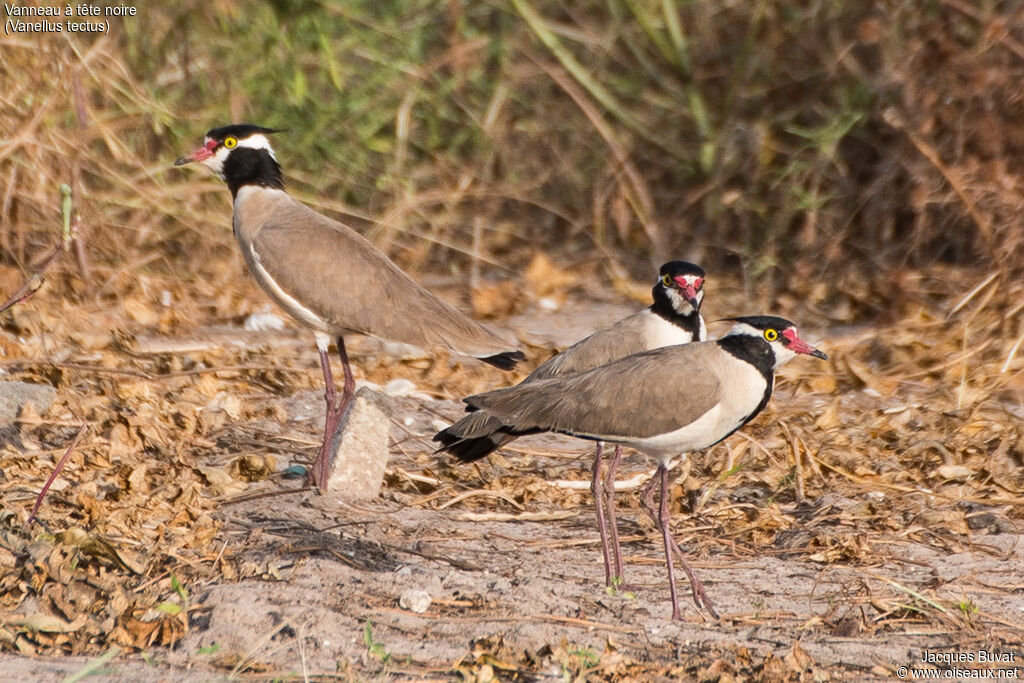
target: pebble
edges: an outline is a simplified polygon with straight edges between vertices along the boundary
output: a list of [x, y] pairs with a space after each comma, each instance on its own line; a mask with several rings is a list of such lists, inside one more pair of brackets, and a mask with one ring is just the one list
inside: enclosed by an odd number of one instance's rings
[[244, 322], [244, 329], [248, 331], [276, 331], [283, 330], [285, 326], [284, 320], [276, 315], [268, 311], [250, 314]]
[[406, 590], [400, 595], [399, 602], [400, 607], [418, 614], [423, 614], [428, 610], [432, 602], [431, 596], [426, 591], [411, 588]]
[[44, 414], [52, 404], [56, 396], [56, 390], [48, 384], [35, 384], [17, 381], [0, 382], [0, 427], [5, 427], [13, 425], [27, 403], [32, 403], [37, 413]]

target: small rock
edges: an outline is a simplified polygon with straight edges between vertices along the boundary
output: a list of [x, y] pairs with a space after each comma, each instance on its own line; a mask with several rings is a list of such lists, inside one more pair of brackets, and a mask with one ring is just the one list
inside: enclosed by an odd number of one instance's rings
[[44, 384], [33, 384], [15, 381], [0, 382], [0, 427], [5, 427], [13, 425], [25, 405], [29, 403], [33, 404], [37, 413], [42, 414], [46, 412], [52, 404], [56, 396], [56, 391], [52, 386]]
[[382, 392], [392, 398], [408, 397], [426, 401], [432, 401], [433, 397], [423, 392], [418, 391], [415, 384], [410, 380], [403, 378], [397, 378], [388, 382], [383, 388]]
[[278, 316], [268, 311], [264, 311], [249, 315], [244, 322], [244, 329], [248, 331], [267, 331], [269, 330], [276, 331], [282, 330], [286, 327], [284, 321]]
[[431, 596], [425, 591], [411, 588], [405, 590], [399, 598], [399, 603], [400, 607], [418, 614], [423, 614], [428, 610], [432, 602]]
[[560, 303], [557, 300], [550, 297], [544, 297], [539, 300], [538, 305], [542, 310], [551, 311], [558, 311], [561, 307]]
[[352, 406], [334, 439], [337, 444], [328, 479], [327, 499], [344, 500], [364, 500], [376, 498], [380, 490], [389, 455], [388, 445], [390, 426], [390, 420], [381, 407], [386, 398], [377, 392], [364, 388], [357, 391]]
[[414, 383], [406, 378], [396, 378], [391, 380], [384, 386], [383, 391], [386, 395], [393, 397], [402, 397], [410, 395], [416, 388]]
[[936, 472], [941, 478], [949, 480], [966, 480], [975, 474], [973, 470], [967, 467], [960, 465], [942, 465], [937, 468]]

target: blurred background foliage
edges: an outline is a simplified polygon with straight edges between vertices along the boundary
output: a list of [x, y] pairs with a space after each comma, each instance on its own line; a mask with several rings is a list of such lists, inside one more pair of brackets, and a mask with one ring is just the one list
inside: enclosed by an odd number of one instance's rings
[[414, 273], [480, 271], [488, 278], [512, 277], [541, 249], [564, 268], [607, 268], [604, 273], [647, 280], [653, 266], [670, 257], [695, 259], [723, 277], [736, 276], [763, 305], [785, 292], [811, 310], [840, 321], [869, 320], [900, 302], [912, 271], [953, 265], [1010, 280], [1022, 273], [1021, 196], [1024, 115], [1020, 87], [1024, 70], [1024, 8], [1017, 2], [950, 0], [489, 0], [272, 0], [188, 0], [140, 6], [138, 18], [114, 22], [111, 36], [21, 35], [2, 36], [0, 143], [0, 283], [9, 291], [58, 235], [60, 183], [73, 185], [84, 247], [77, 260], [65, 259], [53, 293], [102, 305], [133, 289], [169, 289], [197, 315], [231, 315], [249, 290], [228, 229], [228, 195], [216, 178], [169, 168], [174, 157], [197, 146], [208, 127], [244, 120], [285, 129], [275, 145], [297, 197], [353, 224]]

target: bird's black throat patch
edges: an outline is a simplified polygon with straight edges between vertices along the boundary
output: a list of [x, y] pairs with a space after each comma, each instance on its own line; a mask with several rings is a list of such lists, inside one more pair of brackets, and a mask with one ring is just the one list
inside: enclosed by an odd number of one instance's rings
[[224, 163], [223, 170], [224, 178], [234, 198], [240, 188], [247, 185], [252, 185], [280, 189], [284, 189], [283, 177], [280, 165], [268, 150], [240, 146], [231, 151]]

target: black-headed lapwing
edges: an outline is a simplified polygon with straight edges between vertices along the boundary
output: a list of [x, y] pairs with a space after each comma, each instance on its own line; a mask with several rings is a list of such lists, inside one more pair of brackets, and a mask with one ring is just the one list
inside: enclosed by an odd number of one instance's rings
[[[699, 311], [704, 298], [705, 271], [697, 265], [684, 261], [671, 261], [662, 265], [652, 290], [653, 304], [648, 307], [588, 336], [542, 364], [522, 381], [527, 382], [564, 376], [592, 369], [631, 354], [663, 347], [705, 340], [707, 335], [706, 325]], [[603, 444], [598, 442], [595, 450], [591, 486], [598, 518], [607, 585], [624, 586], [624, 570], [619, 542], [614, 496], [615, 475], [621, 458], [621, 444], [617, 444], [605, 479], [601, 472]], [[495, 419], [494, 430], [487, 438], [462, 440], [447, 430], [435, 437], [448, 450], [465, 463], [485, 456], [516, 438], [499, 420]]]
[[[681, 454], [702, 450], [720, 442], [755, 417], [766, 405], [773, 391], [775, 369], [802, 353], [826, 360], [826, 355], [800, 339], [795, 324], [776, 316], [753, 316], [729, 319], [735, 324], [722, 339], [665, 347], [628, 356], [591, 370], [563, 377], [538, 380], [465, 398], [471, 414], [435, 436], [450, 451], [475, 447], [474, 441], [493, 443], [496, 423], [501, 431], [512, 436], [550, 431], [586, 439], [627, 445], [659, 461], [657, 475], [644, 491], [643, 500], [663, 536], [674, 619], [681, 618], [675, 586], [673, 552], [677, 554], [691, 581], [695, 603], [717, 617], [702, 584], [691, 571], [670, 532], [667, 462]], [[653, 508], [653, 488], [660, 482], [661, 496], [658, 512]]]
[[[343, 339], [344, 334], [365, 334], [422, 347], [438, 347], [477, 358], [505, 370], [526, 357], [501, 336], [452, 307], [413, 281], [380, 250], [347, 226], [320, 214], [285, 193], [282, 171], [267, 137], [276, 130], [248, 124], [235, 124], [208, 130], [202, 147], [174, 163], [178, 166], [199, 161], [226, 182], [234, 200], [233, 229], [250, 271], [270, 297], [315, 334], [326, 386], [327, 410], [324, 441], [312, 470], [312, 478], [322, 491], [326, 489], [335, 434], [354, 395], [354, 383]], [[328, 349], [331, 339], [335, 338], [344, 373], [344, 389], [338, 397], [330, 368]]]

